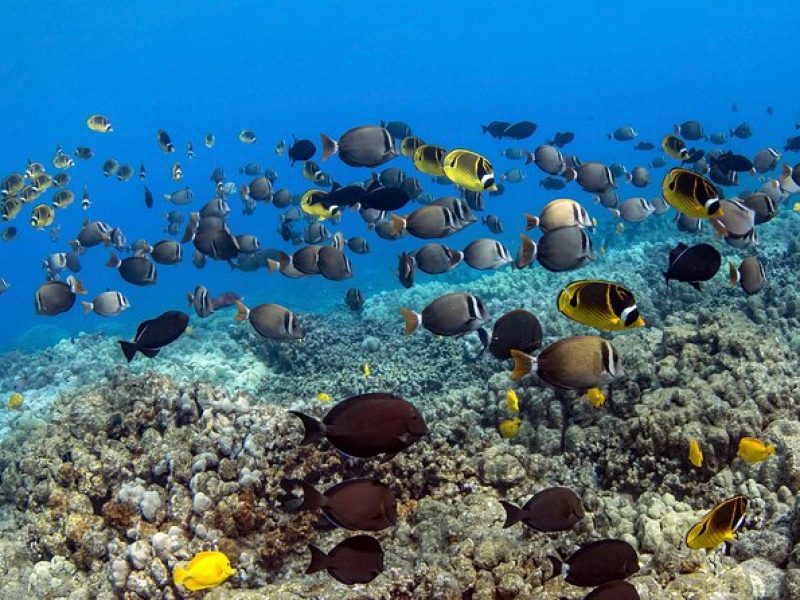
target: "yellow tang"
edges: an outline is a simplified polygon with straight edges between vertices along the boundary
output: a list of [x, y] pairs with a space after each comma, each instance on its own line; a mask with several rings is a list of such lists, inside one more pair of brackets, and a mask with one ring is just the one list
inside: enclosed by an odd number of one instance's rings
[[53, 208], [45, 204], [41, 204], [36, 206], [33, 210], [31, 218], [31, 225], [37, 229], [42, 229], [52, 224], [55, 216]]
[[737, 456], [748, 462], [753, 463], [760, 462], [765, 460], [774, 453], [776, 448], [773, 444], [765, 444], [759, 440], [751, 437], [744, 437], [740, 439], [737, 454]]
[[743, 496], [736, 496], [718, 504], [687, 532], [685, 540], [687, 546], [692, 549], [713, 549], [721, 543], [733, 541], [737, 530], [742, 526], [747, 505], [747, 498]]
[[611, 282], [599, 280], [579, 280], [571, 283], [559, 294], [557, 301], [557, 309], [567, 317], [581, 324], [607, 331], [617, 331], [645, 326], [645, 322], [639, 312], [633, 293], [621, 285]]
[[690, 439], [688, 457], [690, 462], [694, 467], [698, 468], [702, 467], [704, 457], [698, 441], [695, 437]]
[[800, 212], [800, 202], [793, 204], [793, 210], [796, 212]]
[[100, 133], [106, 133], [113, 132], [112, 124], [108, 118], [102, 115], [94, 114], [87, 119], [87, 125], [90, 130]]
[[662, 150], [671, 157], [677, 160], [686, 160], [689, 156], [689, 152], [684, 141], [680, 138], [672, 134], [668, 134], [662, 139], [661, 146]]
[[17, 392], [13, 392], [8, 400], [7, 407], [8, 409], [13, 410], [19, 409], [23, 403], [23, 395]]
[[457, 185], [467, 190], [477, 192], [496, 190], [495, 175], [491, 164], [488, 159], [472, 151], [460, 149], [455, 149], [446, 154], [443, 160], [443, 169], [445, 176]]
[[173, 577], [175, 585], [184, 585], [190, 592], [215, 587], [221, 584], [236, 572], [231, 566], [228, 558], [224, 553], [216, 551], [199, 552], [185, 568], [178, 567], [174, 568]]
[[369, 362], [365, 362], [362, 367], [362, 371], [363, 375], [365, 378], [369, 378], [372, 374], [372, 373]]
[[323, 392], [320, 392], [315, 395], [316, 399], [321, 402], [326, 403], [330, 402], [332, 401], [332, 397], [328, 394]]
[[521, 420], [518, 416], [513, 418], [502, 420], [498, 425], [498, 430], [501, 436], [506, 439], [510, 439], [516, 437], [518, 434]]
[[595, 387], [590, 389], [586, 391], [586, 396], [589, 401], [595, 408], [599, 408], [605, 404], [606, 399], [605, 395], [600, 388]]
[[423, 140], [415, 136], [406, 136], [401, 142], [400, 149], [402, 156], [413, 160], [414, 154], [417, 148], [426, 144]]
[[718, 192], [713, 184], [703, 176], [693, 171], [681, 168], [673, 168], [665, 176], [662, 182], [662, 194], [665, 200], [678, 211], [690, 217], [697, 218], [717, 218], [723, 216]]
[[316, 217], [320, 222], [333, 217], [339, 212], [337, 207], [327, 208], [319, 201], [328, 194], [326, 191], [317, 189], [310, 189], [303, 194], [300, 200], [300, 207], [303, 212]]
[[435, 177], [445, 175], [443, 168], [443, 161], [447, 151], [443, 148], [438, 146], [427, 144], [418, 146], [413, 155], [413, 162], [416, 169], [421, 172]]
[[509, 388], [507, 391], [507, 398], [506, 396], [507, 403], [507, 407], [510, 411], [515, 413], [519, 412], [519, 400], [515, 390]]

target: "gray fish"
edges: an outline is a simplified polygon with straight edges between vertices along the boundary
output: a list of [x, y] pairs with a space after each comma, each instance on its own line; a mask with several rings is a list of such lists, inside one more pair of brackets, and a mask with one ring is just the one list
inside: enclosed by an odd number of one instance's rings
[[488, 333], [482, 328], [489, 321], [489, 314], [483, 302], [477, 297], [471, 294], [463, 292], [453, 292], [439, 297], [426, 306], [420, 314], [405, 308], [400, 308], [405, 322], [405, 332], [407, 336], [415, 331], [420, 324], [426, 329], [436, 335], [447, 336], [460, 336], [475, 331], [479, 331], [485, 347], [488, 343]]
[[676, 215], [675, 221], [679, 230], [689, 233], [697, 233], [702, 231], [703, 219], [696, 218], [685, 215], [684, 213], [678, 212]]
[[213, 171], [209, 178], [215, 185], [225, 180], [225, 175], [224, 170], [220, 167], [216, 167]]
[[350, 278], [353, 274], [351, 264], [349, 259], [342, 251], [330, 246], [324, 246], [319, 250], [318, 259], [319, 272], [327, 279], [338, 281]]
[[282, 188], [276, 191], [272, 196], [272, 202], [275, 207], [279, 209], [283, 209], [291, 205], [292, 199], [291, 192], [286, 188]]
[[110, 242], [113, 247], [118, 250], [122, 250], [127, 249], [127, 240], [124, 234], [121, 229], [116, 227], [112, 229], [110, 237]]
[[314, 275], [319, 273], [319, 252], [322, 246], [316, 245], [308, 245], [297, 250], [291, 257], [291, 265], [297, 270], [306, 275]]
[[650, 163], [650, 167], [656, 169], [657, 169], [661, 168], [665, 166], [666, 162], [663, 156], [657, 156], [657, 157], [653, 159]]
[[373, 226], [380, 221], [386, 219], [387, 214], [385, 211], [372, 208], [360, 208], [359, 213], [363, 220], [369, 226]]
[[4, 278], [0, 278], [0, 294], [1, 294], [7, 291], [11, 286], [9, 282]]
[[485, 202], [483, 192], [479, 192], [467, 190], [462, 190], [462, 196], [470, 210], [481, 211], [485, 210]]
[[205, 254], [202, 253], [195, 249], [192, 260], [192, 263], [196, 268], [201, 269], [205, 267], [207, 258]]
[[349, 166], [377, 167], [398, 156], [393, 137], [386, 128], [377, 126], [358, 126], [347, 131], [336, 141], [324, 134], [320, 134], [323, 161], [338, 153], [341, 160]]
[[317, 221], [309, 224], [304, 233], [304, 241], [309, 244], [318, 244], [327, 240], [332, 236], [323, 223]]
[[680, 136], [687, 140], [694, 141], [700, 140], [706, 138], [701, 123], [695, 120], [689, 120], [679, 125], [675, 125], [674, 128], [675, 135]]
[[661, 215], [669, 211], [670, 206], [663, 197], [659, 196], [659, 197], [653, 199], [649, 202], [653, 206], [655, 215]]
[[261, 304], [249, 309], [240, 301], [236, 301], [237, 313], [235, 318], [240, 321], [248, 320], [257, 333], [264, 338], [279, 340], [298, 340], [304, 338], [304, 331], [303, 327], [297, 318], [288, 308], [275, 304]]
[[640, 223], [647, 219], [652, 214], [655, 212], [655, 207], [642, 197], [628, 199], [621, 203], [618, 209], [613, 209], [612, 212], [616, 217], [621, 217], [626, 221], [632, 223]]
[[728, 140], [726, 132], [713, 132], [709, 137], [710, 142], [716, 145], [721, 145], [726, 144]]
[[72, 251], [66, 254], [66, 265], [69, 270], [74, 273], [77, 273], [81, 271], [82, 267], [80, 260], [80, 256], [76, 251]]
[[370, 252], [369, 242], [364, 237], [354, 237], [347, 240], [347, 247], [353, 252], [357, 254], [366, 254]]
[[507, 148], [500, 151], [501, 155], [511, 160], [516, 160], [527, 159], [528, 151], [521, 148]]
[[413, 253], [414, 262], [419, 269], [424, 272], [432, 275], [441, 274], [448, 272], [457, 266], [463, 258], [463, 253], [438, 243], [427, 243]]
[[609, 188], [596, 194], [595, 198], [595, 202], [606, 208], [613, 209], [619, 207], [619, 198], [615, 188]]
[[118, 269], [121, 277], [126, 281], [135, 285], [141, 286], [154, 285], [157, 279], [157, 274], [155, 265], [146, 258], [142, 256], [133, 256], [120, 260], [118, 256], [112, 252], [108, 262], [107, 266]]
[[737, 248], [745, 248], [757, 243], [757, 235], [755, 231], [755, 212], [738, 199], [732, 200], [719, 199], [722, 216], [712, 219], [711, 223], [717, 232], [725, 238], [726, 242]]
[[586, 191], [590, 193], [599, 193], [616, 186], [614, 177], [609, 167], [600, 162], [590, 161], [582, 164], [578, 169], [576, 178], [579, 185]]
[[531, 240], [528, 236], [523, 233], [520, 233], [520, 239], [521, 243], [513, 262], [514, 267], [518, 269], [523, 269], [531, 266], [538, 252], [538, 247], [536, 243]]
[[420, 182], [417, 178], [413, 177], [406, 177], [400, 186], [400, 188], [408, 197], [411, 200], [417, 199], [421, 195], [423, 190]]
[[241, 166], [239, 170], [240, 174], [244, 174], [250, 176], [256, 176], [262, 174], [262, 168], [260, 164], [255, 162], [251, 162]]
[[497, 269], [512, 262], [512, 258], [508, 250], [503, 244], [496, 240], [489, 238], [479, 238], [469, 243], [463, 252], [464, 262], [474, 269], [483, 270]]
[[382, 170], [378, 177], [381, 184], [385, 187], [396, 188], [400, 188], [407, 177], [407, 175], [399, 168], [393, 167]]
[[194, 242], [196, 248], [211, 258], [218, 260], [229, 260], [238, 257], [239, 249], [236, 238], [226, 229], [219, 229], [215, 231], [207, 231], [199, 232], [196, 236]]
[[733, 262], [729, 262], [729, 276], [731, 288], [741, 283], [741, 286], [747, 295], [752, 295], [757, 293], [763, 288], [766, 283], [766, 274], [762, 263], [756, 257], [751, 256], [744, 258], [738, 270]]
[[452, 196], [448, 196], [437, 199], [429, 205], [431, 206], [440, 206], [448, 208], [453, 214], [456, 226], [459, 230], [477, 221], [471, 209], [465, 200]]
[[[76, 294], [85, 294], [86, 292], [81, 283], [74, 276], [70, 275], [65, 282], [57, 281], [48, 281], [39, 286], [35, 294], [35, 309], [37, 314], [47, 316], [54, 316], [70, 310], [76, 301]], [[8, 289], [7, 283], [5, 288]]]
[[453, 213], [449, 208], [437, 205], [426, 205], [417, 209], [405, 217], [401, 217], [397, 215], [392, 215], [393, 231], [396, 235], [406, 230], [414, 237], [425, 239], [444, 238], [459, 230], [459, 226]]
[[180, 224], [183, 222], [184, 214], [177, 210], [173, 210], [163, 215], [169, 223], [176, 223]]
[[177, 241], [171, 240], [163, 240], [158, 242], [152, 247], [151, 254], [153, 261], [159, 264], [168, 265], [174, 265], [182, 260], [182, 247]]
[[778, 210], [778, 206], [774, 200], [768, 195], [762, 192], [757, 192], [747, 196], [743, 201], [744, 205], [754, 211], [755, 215], [755, 224], [758, 225], [769, 221], [776, 216]]
[[504, 230], [503, 225], [499, 217], [495, 215], [488, 215], [483, 218], [483, 224], [486, 225], [490, 232], [494, 234], [501, 234]]
[[243, 234], [235, 236], [236, 238], [240, 253], [245, 254], [252, 254], [257, 252], [261, 249], [260, 243], [257, 237], [251, 234]]
[[58, 273], [67, 267], [67, 254], [64, 252], [50, 254], [43, 262], [43, 267], [48, 270], [54, 273]]
[[175, 236], [179, 234], [181, 229], [181, 225], [178, 223], [169, 223], [165, 231], [171, 235], [175, 235]]
[[583, 206], [574, 200], [566, 199], [558, 199], [550, 202], [543, 208], [539, 217], [525, 214], [526, 224], [525, 231], [538, 227], [545, 233], [555, 229], [574, 226], [594, 230], [596, 224]]
[[201, 218], [212, 217], [217, 217], [223, 219], [230, 213], [230, 207], [224, 199], [220, 198], [214, 198], [206, 203], [199, 212]]
[[193, 199], [193, 194], [192, 190], [188, 186], [182, 190], [179, 190], [168, 194], [164, 194], [164, 199], [169, 202], [176, 205], [185, 205], [191, 203]]
[[537, 259], [542, 266], [549, 271], [558, 272], [574, 270], [590, 262], [593, 258], [591, 241], [584, 229], [574, 226], [572, 227], [564, 227], [548, 231], [539, 241]]
[[618, 163], [613, 163], [608, 167], [614, 177], [616, 178], [627, 174], [627, 169], [624, 164]]
[[774, 169], [780, 160], [781, 154], [773, 148], [768, 147], [759, 151], [755, 156], [752, 162], [754, 167], [758, 173], [764, 174]]
[[413, 256], [403, 251], [398, 258], [398, 267], [397, 271], [398, 279], [403, 287], [408, 288], [412, 287], [414, 283], [416, 265]]
[[647, 187], [650, 183], [650, 173], [647, 168], [641, 166], [637, 166], [630, 173], [627, 178], [630, 183], [636, 187], [642, 188]]
[[106, 223], [99, 221], [88, 222], [86, 221], [80, 231], [76, 239], [69, 243], [75, 251], [81, 252], [82, 250], [102, 244], [108, 246], [111, 241], [112, 228]]
[[187, 293], [188, 305], [194, 307], [196, 314], [201, 318], [205, 318], [211, 315], [215, 309], [212, 299], [207, 288], [199, 284], [195, 289], [193, 293]]
[[623, 126], [618, 128], [611, 133], [607, 134], [608, 140], [625, 141], [629, 141], [634, 139], [638, 134], [634, 128], [630, 126]]
[[355, 312], [360, 312], [363, 310], [364, 302], [364, 296], [358, 288], [351, 288], [347, 290], [345, 297], [345, 303], [349, 309]]
[[509, 183], [519, 183], [525, 179], [526, 179], [526, 173], [520, 169], [516, 168], [515, 169], [511, 169], [505, 172], [501, 177], [502, 180]]
[[549, 175], [563, 175], [568, 182], [574, 179], [576, 173], [574, 168], [570, 166], [559, 149], [551, 145], [539, 145], [530, 157], [528, 162], [532, 161], [543, 171]]
[[752, 131], [751, 127], [748, 122], [743, 122], [733, 129], [730, 130], [730, 135], [736, 137], [740, 139], [746, 139], [752, 136]]
[[404, 230], [397, 231], [392, 221], [380, 221], [374, 225], [374, 230], [379, 238], [391, 241], [399, 239], [404, 236]]
[[272, 183], [268, 178], [261, 176], [263, 177], [258, 177], [252, 180], [248, 186], [250, 197], [257, 201], [269, 201], [272, 196]]
[[118, 315], [125, 311], [130, 306], [127, 298], [121, 293], [117, 291], [106, 291], [101, 293], [91, 302], [82, 302], [84, 315], [92, 311], [101, 316], [109, 317]]

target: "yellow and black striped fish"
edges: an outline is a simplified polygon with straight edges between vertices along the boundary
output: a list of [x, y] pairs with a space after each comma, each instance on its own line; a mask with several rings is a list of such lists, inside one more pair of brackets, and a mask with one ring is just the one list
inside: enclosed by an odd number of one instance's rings
[[418, 147], [415, 151], [413, 157], [413, 162], [416, 169], [421, 172], [433, 176], [444, 176], [443, 163], [444, 158], [447, 152], [444, 148], [429, 144], [425, 144]]
[[559, 295], [557, 301], [558, 310], [567, 317], [581, 324], [607, 331], [617, 331], [645, 326], [645, 322], [639, 312], [633, 293], [619, 284], [600, 280], [580, 280], [570, 283]]
[[719, 195], [714, 185], [703, 176], [690, 170], [681, 168], [673, 168], [665, 176], [662, 182], [662, 194], [665, 200], [678, 211], [690, 217], [697, 218], [718, 218], [724, 215], [719, 199]]
[[492, 191], [497, 189], [493, 168], [488, 159], [474, 152], [468, 150], [458, 149], [449, 152], [443, 159], [443, 170], [446, 177], [455, 184], [467, 190], [475, 192]]
[[686, 160], [689, 156], [689, 152], [684, 141], [680, 138], [672, 134], [668, 134], [662, 139], [661, 146], [662, 150], [671, 157], [677, 160]]
[[406, 136], [401, 142], [400, 148], [402, 156], [413, 160], [414, 154], [417, 148], [426, 144], [423, 140], [418, 137], [414, 136]]
[[712, 549], [724, 542], [730, 542], [735, 539], [735, 535], [743, 523], [747, 505], [747, 498], [743, 496], [736, 496], [718, 504], [705, 515], [688, 532], [685, 540], [688, 547], [692, 549]]
[[51, 225], [54, 219], [55, 215], [53, 208], [45, 204], [41, 204], [36, 206], [33, 210], [31, 218], [31, 226], [37, 229], [41, 229]]

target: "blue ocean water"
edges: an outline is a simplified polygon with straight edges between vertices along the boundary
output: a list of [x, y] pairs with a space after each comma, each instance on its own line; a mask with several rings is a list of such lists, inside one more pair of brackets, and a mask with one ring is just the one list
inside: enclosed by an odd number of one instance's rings
[[[728, 129], [748, 120], [756, 134], [749, 140], [732, 140], [730, 149], [750, 155], [764, 145], [783, 140], [797, 118], [797, 92], [781, 54], [794, 43], [793, 28], [782, 26], [778, 14], [792, 14], [793, 2], [772, 2], [767, 12], [762, 3], [503, 3], [495, 6], [474, 2], [423, 4], [395, 2], [218, 3], [180, 2], [8, 4], [4, 8], [5, 22], [19, 24], [3, 33], [0, 106], [3, 116], [2, 174], [24, 170], [27, 158], [49, 164], [58, 143], [69, 153], [78, 145], [90, 145], [96, 158], [73, 167], [71, 188], [78, 196], [86, 183], [94, 203], [87, 213], [76, 203], [56, 216], [62, 235], [57, 242], [28, 226], [31, 205], [14, 221], [20, 232], [16, 241], [0, 244], [0, 273], [13, 287], [0, 297], [4, 311], [2, 345], [13, 349], [22, 335], [41, 324], [56, 325], [67, 336], [112, 325], [133, 334], [136, 323], [170, 308], [185, 308], [185, 293], [201, 282], [215, 293], [236, 289], [249, 303], [278, 302], [300, 312], [341, 306], [346, 288], [359, 287], [367, 294], [399, 285], [393, 272], [399, 251], [420, 245], [418, 240], [384, 241], [371, 236], [372, 254], [352, 257], [355, 278], [339, 283], [316, 278], [299, 280], [231, 270], [225, 263], [212, 263], [198, 272], [186, 257], [179, 267], [159, 266], [158, 286], [137, 289], [104, 265], [109, 253], [97, 247], [86, 253], [80, 278], [92, 296], [106, 289], [120, 289], [130, 298], [131, 309], [113, 321], [74, 309], [57, 317], [35, 316], [32, 296], [45, 275], [39, 265], [48, 253], [65, 250], [86, 216], [121, 227], [129, 239], [166, 240], [163, 194], [187, 185], [195, 191], [194, 211], [213, 196], [210, 171], [223, 166], [230, 181], [245, 183], [237, 167], [254, 160], [279, 172], [277, 185], [299, 194], [311, 185], [274, 150], [276, 140], [339, 134], [352, 126], [404, 119], [424, 140], [448, 147], [467, 147], [490, 156], [498, 173], [521, 165], [501, 158], [499, 150], [515, 144], [532, 149], [557, 131], [574, 130], [577, 139], [566, 150], [588, 160], [645, 165], [656, 153], [636, 153], [631, 145], [607, 141], [606, 134], [621, 125], [634, 125], [641, 139], [657, 143], [673, 124], [690, 118], [702, 120], [707, 132]], [[507, 225], [501, 238], [514, 248], [524, 212], [532, 212], [557, 195], [537, 186], [542, 174], [531, 165], [526, 180], [487, 202], [487, 212], [499, 215]], [[277, 234], [278, 210], [262, 206], [250, 218], [242, 215], [235, 196], [229, 224], [236, 233], [256, 233], [264, 246], [290, 249]], [[144, 162], [157, 205], [146, 210], [138, 178], [124, 183], [101, 176], [101, 164], [109, 156], [134, 167]], [[537, 133], [520, 145], [482, 135], [480, 125], [494, 119], [536, 121]], [[370, 170], [349, 168], [335, 157], [322, 165], [341, 183], [368, 178]], [[92, 112], [109, 115], [115, 133], [103, 136], [89, 131], [84, 122]], [[169, 131], [178, 150], [174, 156], [160, 153], [154, 138], [159, 127]], [[457, 249], [487, 231], [476, 224], [446, 241]], [[340, 225], [345, 235], [366, 234], [365, 225], [353, 214]], [[235, 136], [244, 127], [255, 131], [260, 141], [245, 147]], [[438, 197], [454, 193], [422, 176], [424, 188]], [[184, 182], [170, 181], [170, 166], [177, 158], [184, 168]], [[590, 197], [573, 185], [562, 194], [590, 205]], [[209, 130], [217, 136], [215, 148], [207, 150], [201, 140]], [[644, 196], [656, 196], [661, 176], [656, 173]], [[400, 157], [388, 165], [414, 172], [410, 163]], [[186, 141], [194, 142], [195, 160], [185, 158]], [[643, 194], [623, 185], [620, 198]]]

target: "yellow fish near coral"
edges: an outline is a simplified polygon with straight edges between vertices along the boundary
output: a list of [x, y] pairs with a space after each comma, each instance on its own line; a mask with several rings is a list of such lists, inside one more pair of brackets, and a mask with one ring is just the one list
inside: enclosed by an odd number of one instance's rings
[[236, 572], [231, 566], [228, 558], [224, 553], [216, 551], [205, 551], [196, 555], [185, 568], [178, 567], [174, 569], [173, 577], [175, 585], [183, 585], [191, 592], [214, 587], [220, 585]]
[[362, 367], [362, 372], [364, 377], [368, 378], [371, 376], [372, 372], [370, 366], [368, 362], [365, 362]]
[[740, 439], [737, 454], [737, 456], [748, 462], [753, 463], [760, 462], [765, 460], [774, 453], [776, 448], [773, 444], [765, 444], [757, 439], [749, 437], [744, 437]]
[[521, 420], [518, 416], [513, 418], [502, 420], [498, 425], [498, 430], [501, 436], [506, 439], [510, 439], [517, 436], [520, 428]]
[[691, 438], [689, 445], [689, 452], [688, 457], [690, 462], [694, 467], [698, 468], [702, 467], [703, 461], [703, 453], [700, 447], [698, 440], [695, 438]]
[[7, 407], [8, 409], [13, 410], [19, 409], [22, 405], [23, 401], [23, 395], [17, 392], [13, 392], [8, 400]]
[[606, 400], [605, 395], [600, 388], [595, 388], [588, 389], [585, 395], [589, 401], [595, 408], [599, 408], [603, 406]]
[[507, 391], [507, 406], [508, 410], [515, 413], [519, 412], [519, 400], [515, 390], [509, 388]]
[[321, 401], [319, 402], [327, 403], [332, 401], [332, 397], [328, 394], [323, 392], [320, 392], [315, 395], [316, 400]]
[[747, 505], [747, 498], [743, 496], [737, 496], [719, 503], [705, 515], [687, 532], [685, 540], [687, 546], [692, 549], [712, 549], [722, 543], [730, 543], [736, 539], [736, 534], [743, 524]]
[[796, 212], [800, 212], [800, 202], [794, 204], [793, 209]]

